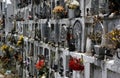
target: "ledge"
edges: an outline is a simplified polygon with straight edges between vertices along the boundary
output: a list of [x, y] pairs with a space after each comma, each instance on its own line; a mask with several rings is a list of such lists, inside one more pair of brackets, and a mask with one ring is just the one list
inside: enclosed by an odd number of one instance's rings
[[118, 16], [108, 17], [104, 17], [103, 20], [113, 20], [120, 19], [120, 15], [116, 15]]
[[120, 65], [118, 65], [114, 64], [114, 60], [111, 60], [106, 62], [106, 67], [107, 69], [117, 73], [120, 73]]
[[83, 57], [84, 62], [93, 63], [95, 62], [95, 57], [92, 56], [88, 56], [84, 53], [80, 53], [70, 52], [70, 55], [77, 58], [82, 58]]

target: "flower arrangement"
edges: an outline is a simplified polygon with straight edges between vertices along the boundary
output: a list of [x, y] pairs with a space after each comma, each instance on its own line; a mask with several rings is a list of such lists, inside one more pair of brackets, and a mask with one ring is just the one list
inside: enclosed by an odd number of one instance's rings
[[53, 10], [53, 14], [60, 17], [63, 17], [67, 14], [63, 6], [56, 6]]
[[4, 44], [1, 46], [1, 50], [3, 51], [7, 51], [9, 49], [8, 45]]
[[48, 69], [45, 64], [45, 60], [43, 55], [40, 55], [39, 57], [40, 59], [36, 64], [35, 66], [38, 71], [39, 69], [39, 74], [40, 78], [47, 75], [48, 73]]
[[23, 41], [23, 35], [21, 35], [18, 40], [17, 42], [17, 46], [18, 46], [22, 45]]
[[35, 64], [37, 65], [35, 65], [38, 70], [42, 69], [45, 65], [45, 60], [40, 60]]
[[13, 56], [11, 56], [14, 50], [13, 48], [5, 44], [4, 43], [1, 47], [2, 52], [4, 52], [0, 59], [1, 63], [2, 61], [1, 65], [3, 69], [11, 69], [11, 68], [10, 64], [12, 60], [11, 57]]
[[92, 40], [93, 43], [101, 43], [101, 39], [102, 35], [101, 32], [97, 32], [95, 33], [91, 33], [87, 36]]
[[79, 3], [77, 0], [73, 0], [72, 3], [70, 0], [66, 0], [66, 5], [67, 5], [69, 9], [77, 9], [75, 8], [79, 7], [80, 4]]
[[1, 49], [3, 52], [10, 51], [8, 52], [13, 52], [15, 50], [13, 48], [5, 44], [4, 43], [1, 47]]
[[83, 60], [79, 58], [79, 59], [71, 57], [69, 61], [69, 68], [73, 70], [79, 71], [83, 71], [84, 69]]
[[64, 6], [57, 6], [53, 9], [53, 13], [61, 13], [65, 11], [63, 7]]
[[120, 48], [120, 30], [116, 29], [111, 30], [113, 31], [107, 33], [106, 36], [107, 39], [111, 42], [115, 49], [118, 48]]

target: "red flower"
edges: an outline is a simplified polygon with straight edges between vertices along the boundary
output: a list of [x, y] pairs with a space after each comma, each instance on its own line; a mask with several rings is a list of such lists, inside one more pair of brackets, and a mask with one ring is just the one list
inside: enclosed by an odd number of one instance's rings
[[80, 59], [72, 58], [70, 58], [69, 63], [69, 67], [70, 69], [80, 71], [78, 70], [83, 71], [84, 70], [84, 66], [81, 62]]
[[36, 63], [35, 67], [36, 65], [36, 68], [40, 70], [45, 64], [45, 61], [44, 60], [40, 60]]
[[72, 70], [74, 67], [74, 59], [72, 58], [70, 58], [69, 65], [69, 66]]

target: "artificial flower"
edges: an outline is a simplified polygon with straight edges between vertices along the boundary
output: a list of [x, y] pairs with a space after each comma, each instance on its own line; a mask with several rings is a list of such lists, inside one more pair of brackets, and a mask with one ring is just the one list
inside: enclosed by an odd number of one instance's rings
[[20, 46], [23, 42], [23, 35], [21, 35], [18, 40], [17, 42], [17, 46]]
[[119, 48], [120, 46], [120, 30], [116, 29], [112, 30], [110, 33], [109, 31], [106, 35], [106, 39], [107, 38], [110, 43], [111, 41], [111, 43], [115, 48]]
[[20, 46], [22, 43], [22, 41], [18, 41], [17, 44], [17, 46]]
[[57, 6], [53, 9], [53, 13], [60, 13], [64, 12], [64, 10], [63, 6]]
[[74, 0], [71, 2], [67, 3], [68, 8], [71, 9], [77, 9], [75, 8], [79, 7], [79, 5], [80, 5], [78, 1]]
[[19, 38], [19, 41], [22, 41], [23, 40], [23, 36], [22, 34]]
[[79, 6], [79, 2], [75, 0], [73, 0], [71, 3], [71, 5]]
[[73, 70], [79, 71], [83, 71], [84, 69], [83, 61], [80, 60], [82, 59], [78, 59], [71, 57], [69, 61], [69, 68]]
[[2, 51], [6, 51], [8, 49], [8, 45], [4, 44], [3, 44], [1, 48]]
[[45, 65], [45, 61], [44, 60], [40, 60], [36, 63], [35, 67], [39, 70], [42, 69]]

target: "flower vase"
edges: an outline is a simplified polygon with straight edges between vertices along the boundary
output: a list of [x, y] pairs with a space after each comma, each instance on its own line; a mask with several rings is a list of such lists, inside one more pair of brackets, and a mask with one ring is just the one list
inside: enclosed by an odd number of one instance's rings
[[70, 19], [75, 17], [75, 10], [73, 9], [69, 9], [68, 16]]
[[92, 55], [92, 50], [91, 52], [92, 48], [92, 41], [88, 36], [86, 43], [86, 54], [88, 55]]
[[101, 46], [106, 46], [107, 44], [106, 37], [105, 39], [105, 34], [103, 34], [102, 37]]

